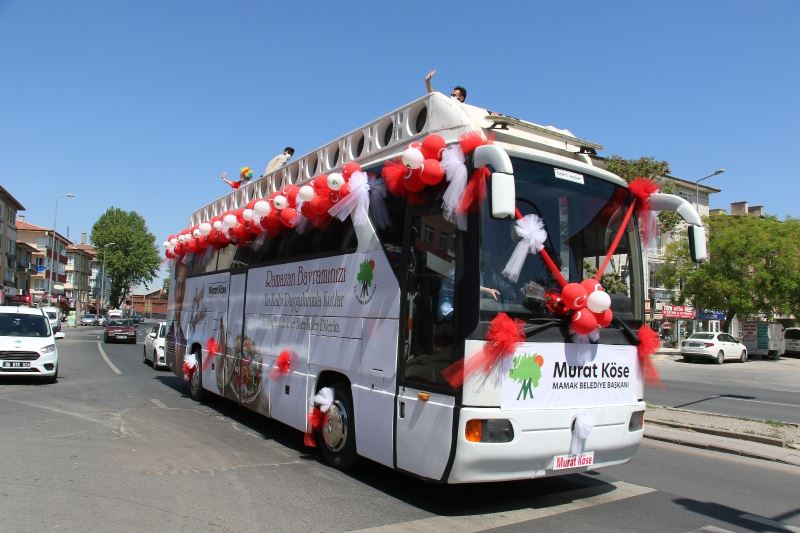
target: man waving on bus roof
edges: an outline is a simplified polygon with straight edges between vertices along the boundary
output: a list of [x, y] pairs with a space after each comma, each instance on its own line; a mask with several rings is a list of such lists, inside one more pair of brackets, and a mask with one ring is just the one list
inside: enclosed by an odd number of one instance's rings
[[[458, 100], [459, 102], [464, 103], [467, 95], [467, 91], [464, 87], [460, 86], [455, 86], [452, 90], [450, 96]], [[434, 92], [434, 89], [432, 88], [431, 81], [432, 77], [436, 74], [436, 70], [432, 69], [425, 77], [426, 88], [428, 93]]]

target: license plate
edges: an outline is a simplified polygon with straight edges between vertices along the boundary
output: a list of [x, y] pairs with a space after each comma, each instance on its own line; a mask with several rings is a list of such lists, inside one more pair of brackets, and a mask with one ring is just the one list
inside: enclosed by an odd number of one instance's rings
[[558, 470], [576, 468], [590, 466], [594, 464], [594, 452], [587, 452], [577, 455], [563, 455], [554, 457], [553, 466], [553, 470]]
[[126, 335], [117, 335], [116, 337], [119, 339], [126, 339], [129, 337]]
[[2, 366], [4, 367], [2, 368], [30, 368], [31, 364], [30, 362], [22, 362], [8, 361], [4, 361]]

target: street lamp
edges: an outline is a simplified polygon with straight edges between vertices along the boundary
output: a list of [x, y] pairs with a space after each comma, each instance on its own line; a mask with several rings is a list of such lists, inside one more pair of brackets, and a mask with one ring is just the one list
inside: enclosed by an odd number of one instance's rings
[[696, 208], [699, 212], [699, 183], [707, 179], [720, 174], [724, 173], [727, 169], [721, 168], [714, 171], [713, 173], [706, 176], [695, 181], [696, 187]]
[[103, 247], [104, 249], [103, 251], [102, 266], [101, 270], [102, 270], [101, 284], [100, 299], [97, 312], [99, 317], [104, 297], [104, 283], [106, 275], [105, 274], [105, 258], [107, 251], [108, 247], [115, 245], [116, 243], [113, 242], [105, 244]]
[[56, 233], [57, 217], [58, 201], [63, 198], [73, 198], [76, 196], [72, 193], [69, 193], [55, 198], [55, 203], [54, 218], [52, 239], [51, 256], [51, 263], [48, 278], [48, 292], [47, 305], [50, 305], [50, 301], [52, 294], [55, 277], [54, 275], [55, 265], [55, 253]]

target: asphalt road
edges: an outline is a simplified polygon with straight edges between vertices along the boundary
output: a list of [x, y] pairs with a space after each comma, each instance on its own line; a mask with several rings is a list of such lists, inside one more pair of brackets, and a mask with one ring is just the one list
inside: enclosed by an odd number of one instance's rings
[[712, 362], [686, 363], [676, 355], [656, 361], [665, 388], [648, 387], [646, 394], [647, 402], [659, 405], [754, 419], [800, 423], [800, 358], [782, 358], [776, 361], [751, 360], [746, 363], [727, 362], [721, 366]]
[[[63, 374], [56, 385], [3, 380], [0, 389], [0, 532], [76, 531], [84, 532], [149, 531], [346, 531], [363, 529], [378, 531], [483, 531], [672, 531], [800, 531], [800, 468], [646, 440], [633, 462], [597, 473], [492, 485], [444, 486], [426, 483], [368, 462], [348, 474], [327, 467], [302, 445], [302, 434], [218, 399], [199, 405], [186, 396], [181, 379], [142, 364], [142, 345], [101, 345], [98, 328], [66, 329], [67, 338], [58, 342]], [[118, 373], [103, 360], [101, 347]]]

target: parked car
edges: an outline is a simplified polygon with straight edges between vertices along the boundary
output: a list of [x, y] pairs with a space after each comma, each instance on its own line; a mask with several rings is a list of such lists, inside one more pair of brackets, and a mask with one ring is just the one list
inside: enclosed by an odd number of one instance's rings
[[84, 314], [80, 320], [80, 325], [94, 326], [98, 324], [98, 316], [95, 314]]
[[726, 333], [718, 332], [699, 332], [692, 335], [682, 342], [681, 353], [684, 359], [688, 362], [700, 358], [706, 358], [715, 360], [717, 364], [723, 364], [726, 359], [735, 359], [743, 363], [747, 361], [748, 353], [746, 347], [732, 336]]
[[794, 327], [789, 327], [784, 330], [784, 335], [785, 353], [787, 354], [800, 355], [800, 328]]
[[64, 338], [64, 333], [60, 332], [54, 333], [47, 316], [41, 309], [15, 306], [11, 307], [0, 307], [0, 376], [36, 376], [44, 378], [48, 382], [53, 383], [57, 382], [59, 358], [55, 340]]
[[101, 326], [105, 326], [107, 322], [107, 318], [104, 316], [101, 315], [97, 317], [97, 325]]
[[144, 321], [144, 317], [137, 313], [133, 313], [135, 314], [130, 315], [130, 319], [135, 323], [137, 324], [145, 322]]
[[45, 313], [49, 320], [54, 333], [61, 331], [61, 310], [57, 307], [50, 306], [46, 306], [41, 308]]
[[104, 329], [104, 335], [103, 337], [104, 343], [123, 341], [130, 343], [136, 343], [136, 327], [130, 319], [120, 318], [109, 318]]
[[165, 355], [165, 341], [167, 326], [164, 320], [153, 325], [147, 336], [145, 337], [143, 349], [143, 361], [146, 365], [148, 362], [152, 364], [154, 369], [167, 366]]

